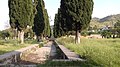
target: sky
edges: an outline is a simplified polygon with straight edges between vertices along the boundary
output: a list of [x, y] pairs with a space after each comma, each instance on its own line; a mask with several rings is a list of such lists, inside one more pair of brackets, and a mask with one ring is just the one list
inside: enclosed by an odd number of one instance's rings
[[[119, 5], [120, 1], [120, 0], [93, 0], [94, 2], [94, 7], [92, 17], [95, 17], [102, 18], [109, 15], [120, 14], [120, 3]], [[0, 30], [1, 30], [5, 29], [6, 25], [9, 23], [9, 13], [8, 4], [8, 0], [0, 0]], [[51, 23], [49, 24], [53, 25], [54, 24], [54, 20], [55, 14], [56, 14], [58, 9], [60, 6], [60, 0], [44, 0], [45, 4], [45, 8], [47, 9], [49, 17], [51, 17]]]
[[5, 28], [5, 27], [9, 20], [9, 13], [8, 4], [8, 0], [0, 0], [0, 30], [6, 29]]
[[109, 15], [120, 14], [120, 0], [94, 0], [94, 6], [93, 13], [92, 17], [96, 17], [101, 18], [105, 17]]

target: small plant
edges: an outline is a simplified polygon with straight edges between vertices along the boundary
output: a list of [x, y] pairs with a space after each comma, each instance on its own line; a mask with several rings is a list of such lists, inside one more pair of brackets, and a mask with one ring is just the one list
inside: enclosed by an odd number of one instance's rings
[[39, 47], [40, 48], [44, 46], [44, 42], [40, 42]]
[[4, 42], [0, 42], [0, 45], [4, 45]]

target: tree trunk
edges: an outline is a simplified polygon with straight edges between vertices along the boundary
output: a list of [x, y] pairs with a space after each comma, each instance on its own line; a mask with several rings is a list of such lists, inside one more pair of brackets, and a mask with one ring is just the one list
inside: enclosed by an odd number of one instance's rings
[[20, 35], [21, 35], [19, 30], [18, 33], [18, 41], [20, 41]]
[[24, 42], [24, 32], [23, 29], [20, 33], [20, 41], [22, 45]]
[[39, 36], [37, 36], [37, 41], [40, 42], [41, 41], [41, 37]]
[[75, 37], [75, 43], [77, 44], [78, 43], [79, 45], [80, 41], [80, 35], [79, 30], [76, 30]]

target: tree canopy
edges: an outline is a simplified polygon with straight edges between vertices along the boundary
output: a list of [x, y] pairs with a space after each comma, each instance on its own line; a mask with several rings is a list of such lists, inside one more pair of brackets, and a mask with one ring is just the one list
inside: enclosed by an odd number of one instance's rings
[[37, 0], [36, 12], [34, 20], [34, 27], [33, 28], [36, 35], [39, 36], [42, 34], [45, 26], [45, 24], [44, 19], [45, 21], [44, 16], [44, 5], [45, 7], [44, 2], [43, 0]]
[[47, 14], [47, 9], [45, 9], [45, 5], [43, 0], [36, 0], [37, 4], [36, 2], [36, 12], [35, 10], [36, 14], [35, 12], [34, 24], [33, 29], [35, 33], [37, 36], [37, 37], [41, 36], [39, 37], [46, 36], [44, 37], [49, 36], [51, 35], [51, 31], [50, 26], [48, 12]]
[[34, 15], [33, 12], [33, 5], [32, 0], [8, 0], [9, 10], [10, 24], [12, 28], [17, 28], [19, 30], [25, 29], [27, 26], [27, 25], [32, 26], [33, 24]]
[[80, 31], [88, 27], [89, 24], [91, 19], [91, 15], [93, 10], [93, 0], [61, 0], [61, 6], [60, 6], [62, 13], [62, 17], [66, 19], [66, 25], [69, 31], [74, 30], [79, 30]]
[[[78, 41], [79, 33], [80, 32], [88, 27], [90, 22], [93, 9], [93, 0], [61, 0], [60, 10], [59, 8], [58, 10], [58, 14], [56, 14], [55, 19], [55, 26], [54, 24], [55, 30], [53, 31], [58, 31], [55, 33], [53, 34], [58, 35], [60, 34], [58, 33], [56, 33], [58, 32], [62, 33], [62, 32], [67, 33], [70, 31], [76, 31], [76, 41]], [[59, 28], [57, 27], [58, 25], [59, 27]], [[59, 29], [61, 30], [58, 30]]]

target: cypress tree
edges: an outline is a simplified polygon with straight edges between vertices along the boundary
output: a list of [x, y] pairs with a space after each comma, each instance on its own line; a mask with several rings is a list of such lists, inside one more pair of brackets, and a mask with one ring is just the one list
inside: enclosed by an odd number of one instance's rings
[[60, 27], [59, 21], [58, 14], [55, 14], [54, 25], [54, 30], [53, 28], [54, 32], [54, 37], [60, 37], [61, 36]]
[[33, 12], [33, 5], [32, 0], [8, 0], [9, 11], [10, 23], [11, 27], [18, 30], [20, 33], [19, 32], [21, 43], [25, 42], [24, 41], [24, 31], [27, 27], [28, 25], [31, 26], [32, 26], [33, 22], [34, 15]]
[[49, 17], [47, 11], [47, 9], [44, 10], [44, 15], [45, 21], [44, 19], [45, 24], [44, 35], [46, 37], [50, 37], [51, 35], [51, 30], [50, 26]]
[[93, 10], [93, 0], [61, 0], [61, 4], [60, 8], [61, 8], [62, 17], [65, 18], [65, 24], [68, 31], [72, 31], [72, 30], [76, 31], [75, 40], [76, 43], [80, 43], [79, 34], [79, 32], [83, 31], [82, 30], [87, 28], [89, 24], [91, 19], [91, 15]]
[[44, 14], [44, 6], [45, 8], [44, 1], [42, 0], [37, 0], [36, 13], [34, 20], [34, 25], [33, 29], [37, 37], [37, 38], [39, 42], [41, 38], [42, 38], [44, 30], [45, 24], [44, 19], [45, 21]]
[[57, 25], [58, 17], [57, 19], [58, 15], [57, 17], [58, 14], [55, 14], [54, 23], [53, 33], [54, 37], [57, 37], [58, 33], [57, 35], [58, 31], [57, 29]]
[[56, 37], [60, 37], [64, 35], [65, 34], [64, 25], [64, 24], [61, 12], [60, 8], [59, 7], [58, 12], [55, 16], [54, 23], [54, 36]]
[[56, 37], [60, 37], [66, 35], [67, 35], [67, 30], [65, 22], [66, 22], [66, 18], [63, 18], [62, 15], [61, 8], [58, 8], [58, 12], [59, 13], [55, 14], [54, 25], [54, 31], [53, 29], [54, 33], [55, 38]]

